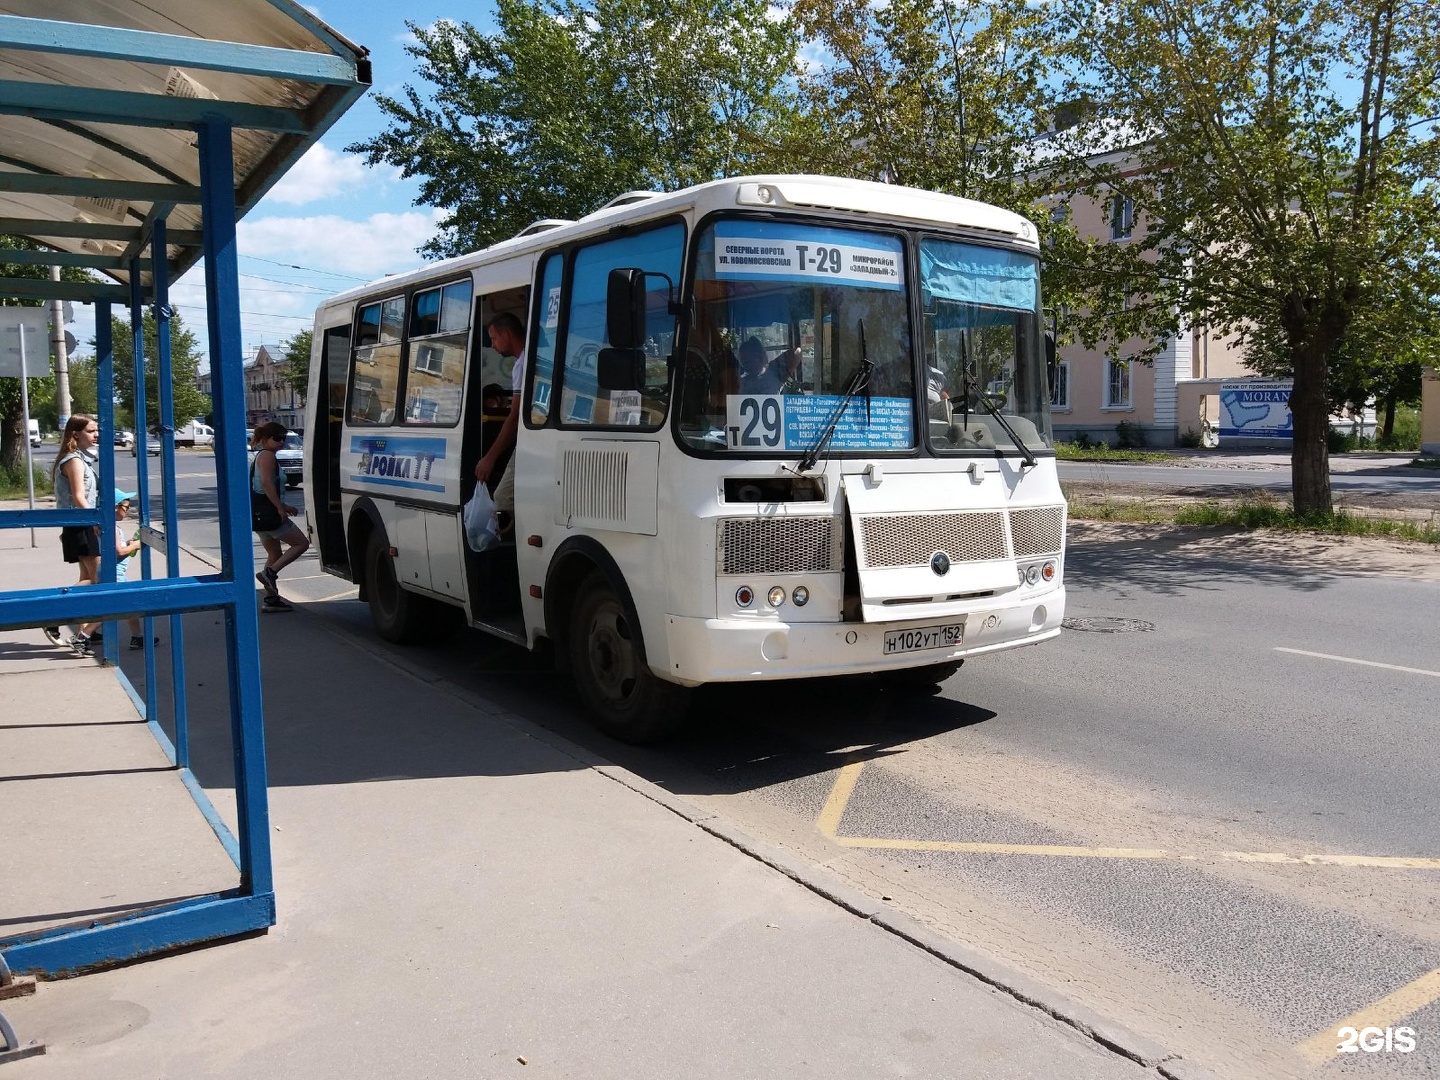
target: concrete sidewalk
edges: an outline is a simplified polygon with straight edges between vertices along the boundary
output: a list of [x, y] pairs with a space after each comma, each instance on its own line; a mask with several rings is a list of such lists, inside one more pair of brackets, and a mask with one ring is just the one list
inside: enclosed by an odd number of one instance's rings
[[[71, 1077], [559, 1077], [643, 1080], [885, 1076], [1111, 1078], [1197, 1075], [1157, 1049], [933, 934], [924, 927], [774, 851], [483, 699], [377, 656], [303, 611], [261, 620], [278, 923], [268, 934], [40, 987], [35, 996], [0, 1002], [22, 1040], [46, 1043], [48, 1054], [6, 1065], [4, 1080]], [[92, 769], [115, 749], [83, 725], [0, 735], [0, 829], [6, 861], [0, 935], [43, 914], [85, 909], [117, 868], [94, 861], [78, 887], [71, 859], [10, 861], [16, 822], [6, 812], [46, 754], [87, 753]], [[219, 622], [208, 613], [186, 618], [195, 772], [225, 817], [232, 813]], [[35, 702], [76, 695], [75, 709], [114, 708], [113, 672], [63, 657], [36, 662], [39, 630], [0, 632], [0, 682]], [[40, 801], [73, 836], [46, 842], [107, 850], [117, 837], [113, 792], [101, 776], [71, 776], [62, 798]], [[195, 848], [194, 809], [159, 799], [148, 847], [187, 865], [224, 854]], [[0, 589], [66, 577], [56, 543], [33, 549], [0, 546]], [[956, 966], [959, 961], [1008, 987], [1004, 992]], [[1116, 1043], [1143, 1064], [1106, 1048]]]

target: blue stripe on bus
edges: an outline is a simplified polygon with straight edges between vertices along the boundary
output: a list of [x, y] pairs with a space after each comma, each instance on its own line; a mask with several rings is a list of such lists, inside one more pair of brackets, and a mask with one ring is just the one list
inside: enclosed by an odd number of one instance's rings
[[430, 484], [401, 479], [376, 476], [360, 473], [350, 474], [349, 480], [362, 483], [400, 487], [409, 489], [442, 492], [446, 490], [443, 484]]

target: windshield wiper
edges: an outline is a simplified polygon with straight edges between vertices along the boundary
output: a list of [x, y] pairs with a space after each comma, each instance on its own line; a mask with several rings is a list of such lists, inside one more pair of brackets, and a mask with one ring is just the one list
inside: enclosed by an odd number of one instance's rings
[[1024, 467], [1035, 467], [1037, 462], [1024, 442], [1017, 434], [1000, 411], [989, 398], [987, 394], [981, 393], [976, 396], [980, 404], [991, 416], [995, 418], [1020, 451], [1022, 455]]
[[870, 377], [874, 364], [869, 360], [865, 340], [863, 320], [859, 320], [860, 364], [846, 388], [839, 403], [832, 412], [816, 441], [799, 460], [796, 471], [802, 474], [814, 468], [820, 456], [832, 438], [842, 416], [848, 405], [862, 389], [866, 391], [866, 422], [868, 427], [870, 419], [870, 402], [869, 391]]

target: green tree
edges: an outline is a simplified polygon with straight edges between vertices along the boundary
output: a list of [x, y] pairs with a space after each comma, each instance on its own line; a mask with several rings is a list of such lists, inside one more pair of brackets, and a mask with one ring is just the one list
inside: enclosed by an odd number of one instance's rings
[[[197, 389], [196, 382], [200, 358], [198, 341], [177, 312], [170, 319], [171, 361], [171, 381], [173, 396], [173, 418], [177, 423], [208, 415], [211, 410], [210, 398]], [[134, 381], [133, 342], [130, 323], [112, 315], [112, 333], [115, 392], [121, 409], [133, 418], [136, 413], [136, 397]], [[144, 393], [146, 424], [152, 428], [159, 423], [158, 374], [158, 338], [154, 312], [147, 308], [142, 319], [143, 349], [145, 370]]]
[[747, 132], [763, 127], [793, 67], [797, 44], [788, 21], [775, 18], [763, 0], [497, 0], [495, 35], [486, 35], [467, 22], [442, 21], [428, 28], [409, 23], [423, 88], [407, 85], [399, 95], [374, 98], [390, 124], [382, 133], [346, 148], [373, 164], [386, 163], [422, 180], [418, 202], [447, 209], [440, 235], [421, 249], [430, 256], [456, 255], [507, 238], [538, 218], [580, 218], [626, 190], [672, 188], [743, 171], [747, 158]]
[[[1097, 103], [1096, 120], [1072, 130], [1073, 184], [1098, 198], [1132, 197], [1140, 225], [1133, 243], [1096, 248], [1096, 263], [1115, 297], [1129, 296], [1126, 329], [1166, 339], [1188, 322], [1203, 322], [1238, 335], [1251, 366], [1294, 378], [1292, 475], [1295, 509], [1301, 513], [1332, 510], [1327, 443], [1332, 365], [1361, 327], [1380, 328], [1394, 296], [1434, 296], [1413, 282], [1434, 279], [1440, 228], [1437, 198], [1440, 8], [1420, 0], [1241, 0], [1118, 0], [1098, 6], [1085, 0], [1060, 0], [1055, 17], [1077, 71], [1067, 93]], [[1094, 337], [1104, 330], [1099, 309], [1087, 331]]]
[[1087, 262], [1081, 242], [1067, 215], [1051, 213], [1049, 177], [1037, 165], [1037, 134], [1050, 124], [1052, 105], [1047, 87], [1060, 62], [1048, 33], [1045, 7], [1025, 0], [897, 0], [881, 5], [862, 0], [796, 0], [791, 14], [817, 59], [799, 74], [792, 109], [776, 116], [758, 154], [764, 166], [775, 171], [816, 172], [881, 180], [938, 191], [995, 204], [1029, 217], [1044, 241], [1043, 290], [1048, 305], [1073, 307], [1088, 302], [1090, 279], [1074, 271]]
[[287, 365], [284, 380], [302, 400], [308, 391], [309, 373], [313, 331], [305, 328], [282, 343], [280, 360]]

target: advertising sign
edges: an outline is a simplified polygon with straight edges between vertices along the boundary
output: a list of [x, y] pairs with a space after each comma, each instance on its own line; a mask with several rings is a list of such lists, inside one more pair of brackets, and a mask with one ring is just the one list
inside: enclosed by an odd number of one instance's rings
[[1224, 438], [1269, 439], [1291, 439], [1293, 435], [1293, 417], [1288, 406], [1293, 384], [1290, 380], [1267, 380], [1249, 379], [1222, 382], [1220, 392], [1220, 436]]

